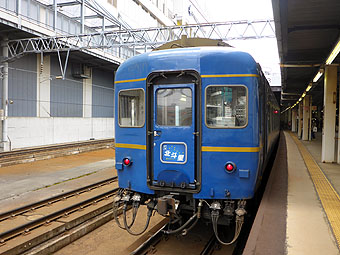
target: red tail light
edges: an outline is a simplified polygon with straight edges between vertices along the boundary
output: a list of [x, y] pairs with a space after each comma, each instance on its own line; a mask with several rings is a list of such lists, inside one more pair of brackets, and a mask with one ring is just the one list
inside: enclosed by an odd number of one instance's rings
[[233, 171], [234, 169], [233, 165], [229, 163], [229, 164], [226, 165], [226, 170], [229, 171]]
[[230, 161], [228, 161], [225, 165], [225, 170], [229, 173], [231, 173], [236, 170], [236, 166], [235, 163], [234, 163]]
[[132, 162], [131, 158], [127, 158], [129, 157], [123, 159], [123, 163], [125, 166], [129, 166], [133, 163]]

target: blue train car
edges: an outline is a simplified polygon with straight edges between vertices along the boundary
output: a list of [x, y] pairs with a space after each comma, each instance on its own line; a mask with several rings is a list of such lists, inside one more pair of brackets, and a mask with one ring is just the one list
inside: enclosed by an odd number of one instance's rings
[[[131, 58], [121, 65], [116, 73], [115, 84], [115, 119], [116, 163], [121, 191], [115, 202], [116, 209], [123, 204], [125, 209], [132, 205], [134, 218], [140, 204], [147, 204], [150, 213], [154, 210], [178, 223], [190, 218], [176, 229], [167, 232], [176, 233], [185, 231], [200, 218], [210, 221], [220, 242], [229, 245], [218, 237], [217, 224], [229, 225], [235, 223], [235, 240], [238, 236], [246, 210], [246, 201], [252, 199], [262, 178], [264, 169], [279, 134], [279, 107], [260, 67], [249, 54], [229, 47], [189, 47], [154, 51]], [[125, 216], [123, 228], [134, 234], [127, 223]]]

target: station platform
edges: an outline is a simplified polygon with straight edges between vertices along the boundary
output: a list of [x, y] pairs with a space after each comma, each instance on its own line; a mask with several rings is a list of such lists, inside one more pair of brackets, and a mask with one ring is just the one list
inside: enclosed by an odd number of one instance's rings
[[[281, 133], [278, 151], [260, 207], [257, 214], [243, 254], [294, 254], [325, 254], [329, 255], [340, 254], [340, 164], [321, 163], [321, 134], [317, 132], [315, 141], [300, 141], [295, 134], [287, 131]], [[114, 167], [114, 149], [111, 148], [57, 158], [10, 166], [0, 168], [0, 213], [80, 187], [112, 177], [116, 175]], [[90, 242], [87, 238], [80, 242]], [[61, 254], [66, 254], [64, 250]]]
[[114, 167], [115, 161], [115, 155], [113, 147], [107, 149], [103, 149], [55, 158], [8, 166], [0, 168], [0, 214], [7, 211], [54, 196], [97, 182], [104, 180], [111, 177], [116, 176], [116, 171]]
[[312, 141], [300, 141], [295, 133], [285, 131], [281, 133], [279, 147], [262, 201], [258, 211], [243, 254], [317, 254], [340, 254], [340, 165], [333, 163], [321, 163], [321, 133], [316, 133], [316, 139]]

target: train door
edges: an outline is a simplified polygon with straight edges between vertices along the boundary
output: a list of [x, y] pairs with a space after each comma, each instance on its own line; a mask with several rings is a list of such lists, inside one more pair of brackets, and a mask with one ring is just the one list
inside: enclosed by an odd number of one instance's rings
[[152, 133], [153, 141], [151, 153], [153, 154], [152, 161], [152, 184], [159, 187], [166, 188], [166, 187], [184, 189], [195, 189], [196, 167], [195, 152], [196, 154], [195, 141], [195, 115], [195, 83], [185, 83], [183, 84], [173, 84], [163, 85], [161, 84], [153, 86], [153, 117], [151, 122], [152, 128]]

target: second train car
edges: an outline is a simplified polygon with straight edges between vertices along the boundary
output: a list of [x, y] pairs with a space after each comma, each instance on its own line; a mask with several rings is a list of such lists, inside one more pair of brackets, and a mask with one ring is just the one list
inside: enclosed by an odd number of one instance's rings
[[[236, 240], [243, 224], [247, 201], [253, 198], [261, 181], [265, 167], [279, 135], [279, 107], [261, 68], [249, 54], [230, 47], [206, 47], [202, 46], [161, 50], [139, 55], [128, 60], [119, 67], [115, 79], [115, 119], [116, 167], [118, 174], [120, 191], [114, 202], [116, 220], [120, 227], [135, 235], [141, 234], [147, 227], [153, 211], [170, 218], [170, 226], [166, 233], [187, 233], [200, 218], [211, 223], [217, 238], [222, 244], [230, 244]], [[139, 205], [147, 205], [148, 215], [145, 227], [138, 233], [131, 230]], [[233, 240], [222, 240], [217, 229], [218, 225], [233, 226]], [[123, 222], [118, 221], [117, 210], [123, 206]], [[132, 222], [128, 222], [126, 215], [132, 205]]]

